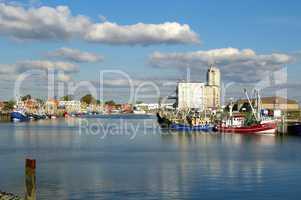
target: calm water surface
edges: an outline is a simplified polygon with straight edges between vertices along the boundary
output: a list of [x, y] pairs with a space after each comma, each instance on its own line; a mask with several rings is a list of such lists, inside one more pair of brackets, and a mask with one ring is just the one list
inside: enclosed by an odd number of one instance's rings
[[22, 196], [24, 189], [24, 161], [26, 157], [37, 158], [37, 171], [38, 199], [174, 199], [299, 199], [301, 195], [301, 138], [296, 137], [227, 135], [200, 133], [190, 134], [162, 132], [157, 126], [155, 118], [138, 116], [125, 116], [121, 118], [116, 116], [109, 118], [98, 118], [58, 120], [48, 120], [36, 122], [14, 124], [10, 123], [0, 123], [0, 190], [17, 193]]

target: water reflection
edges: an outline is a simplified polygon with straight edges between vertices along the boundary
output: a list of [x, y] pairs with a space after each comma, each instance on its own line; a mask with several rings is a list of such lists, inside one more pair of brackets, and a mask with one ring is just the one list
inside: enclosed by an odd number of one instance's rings
[[[223, 182], [225, 177], [227, 177], [227, 183], [235, 183], [238, 177], [242, 179], [244, 184], [246, 184], [246, 188], [250, 186], [254, 183], [258, 184], [262, 182], [262, 174], [264, 169], [266, 158], [263, 154], [267, 153], [267, 150], [273, 147], [276, 143], [276, 137], [272, 136], [263, 136], [259, 135], [255, 136], [233, 134], [229, 135], [211, 134], [206, 133], [202, 134], [196, 133], [182, 133], [166, 134], [162, 135], [162, 141], [167, 145], [177, 145], [180, 151], [178, 155], [181, 164], [180, 168], [181, 176], [187, 178], [186, 184], [195, 177], [199, 175], [200, 179], [198, 180], [205, 179], [204, 183], [211, 189], [218, 189]], [[190, 172], [191, 166], [195, 167], [194, 173], [190, 175], [184, 172]], [[194, 162], [193, 165], [186, 164]]]

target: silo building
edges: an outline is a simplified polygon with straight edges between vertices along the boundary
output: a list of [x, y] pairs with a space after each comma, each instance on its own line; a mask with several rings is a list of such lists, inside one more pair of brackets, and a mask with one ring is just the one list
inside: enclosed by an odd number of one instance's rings
[[221, 91], [220, 93], [221, 77], [220, 70], [215, 66], [211, 65], [208, 70], [207, 73], [207, 83], [205, 87], [204, 98], [204, 102], [205, 106], [204, 106], [206, 110], [215, 110], [221, 106]]

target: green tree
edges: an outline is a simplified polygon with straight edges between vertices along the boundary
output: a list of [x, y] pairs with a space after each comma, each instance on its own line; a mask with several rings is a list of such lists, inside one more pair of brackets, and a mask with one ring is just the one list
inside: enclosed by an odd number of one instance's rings
[[142, 101], [136, 101], [136, 104], [142, 104], [144, 102]]
[[81, 98], [81, 102], [83, 102], [89, 105], [89, 104], [96, 103], [96, 99], [90, 94], [88, 94], [86, 95]]
[[66, 95], [60, 98], [64, 101], [72, 101], [73, 100], [73, 96], [71, 95]]
[[3, 111], [10, 111], [14, 109], [15, 101], [11, 100], [9, 101], [4, 103]]
[[28, 100], [32, 98], [30, 94], [28, 94], [22, 97], [21, 98], [22, 101]]
[[45, 104], [43, 103], [45, 102], [41, 99], [37, 98], [36, 101], [41, 105]]
[[117, 104], [112, 100], [108, 100], [110, 101], [106, 101], [105, 104], [108, 105], [113, 106]]

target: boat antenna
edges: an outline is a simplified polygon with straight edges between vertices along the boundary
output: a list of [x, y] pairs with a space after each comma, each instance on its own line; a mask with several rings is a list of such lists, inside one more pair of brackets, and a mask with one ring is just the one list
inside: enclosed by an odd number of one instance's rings
[[262, 108], [261, 107], [262, 104], [261, 99], [259, 92], [259, 90], [255, 90], [256, 94], [256, 99], [257, 103], [256, 101], [257, 107], [257, 116], [260, 121], [261, 118], [261, 113], [260, 112]]
[[229, 114], [231, 118], [233, 114], [233, 100], [234, 99], [230, 98], [229, 110]]
[[249, 104], [252, 110], [252, 112], [256, 120], [258, 121], [255, 111], [255, 110], [251, 102], [248, 94], [246, 89], [244, 87], [244, 92], [247, 98]]
[[162, 97], [159, 97], [158, 104], [158, 108], [161, 109], [161, 105]]

